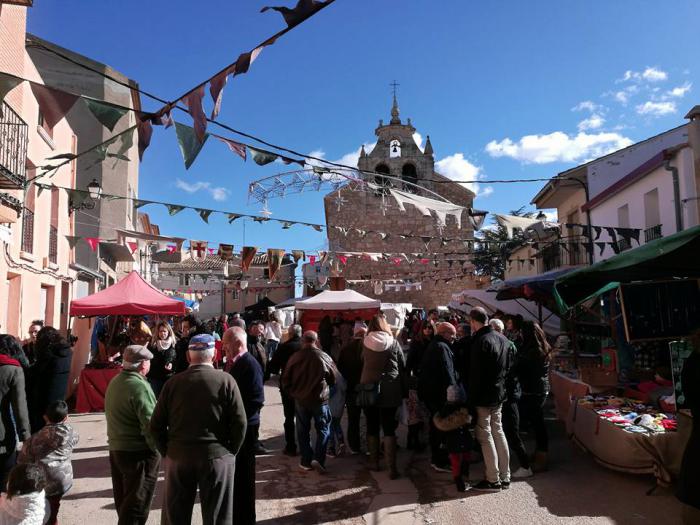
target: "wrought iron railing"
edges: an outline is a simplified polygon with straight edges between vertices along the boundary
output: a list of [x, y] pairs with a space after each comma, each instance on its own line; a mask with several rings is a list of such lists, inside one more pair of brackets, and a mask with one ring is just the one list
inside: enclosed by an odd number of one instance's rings
[[586, 243], [589, 242], [587, 238], [583, 237], [579, 238], [563, 239], [552, 243], [542, 249], [539, 254], [542, 259], [542, 271], [547, 271], [562, 267], [583, 265], [587, 263]]
[[18, 217], [20, 216], [23, 208], [22, 204], [20, 200], [6, 193], [0, 193], [0, 205], [8, 207], [16, 211]]
[[648, 228], [644, 230], [645, 242], [649, 242], [653, 240], [658, 239], [662, 237], [662, 226], [661, 224]]
[[20, 117], [7, 103], [3, 102], [0, 111], [0, 189], [23, 189], [26, 177], [26, 165], [28, 138], [28, 126]]
[[22, 251], [29, 254], [33, 253], [34, 227], [34, 212], [28, 209], [24, 210], [22, 225]]
[[49, 232], [49, 252], [48, 254], [49, 262], [56, 264], [57, 262], [58, 242], [58, 235], [56, 226], [51, 226]]

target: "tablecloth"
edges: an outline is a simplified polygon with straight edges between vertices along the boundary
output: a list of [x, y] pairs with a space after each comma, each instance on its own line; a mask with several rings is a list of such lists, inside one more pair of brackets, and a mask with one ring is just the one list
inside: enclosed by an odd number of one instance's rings
[[[550, 372], [550, 384], [551, 390], [554, 400], [555, 412], [558, 419], [566, 422], [569, 415], [572, 398], [579, 398], [588, 395], [591, 391], [591, 386], [579, 380], [574, 379], [566, 375], [556, 371]], [[568, 424], [567, 431], [569, 431]]]
[[116, 375], [120, 373], [121, 368], [106, 368], [102, 369], [83, 369], [80, 375], [76, 396], [76, 412], [80, 413], [104, 411], [105, 394], [109, 383]]
[[661, 483], [668, 483], [678, 475], [683, 452], [690, 433], [691, 422], [688, 417], [679, 417], [677, 431], [650, 435], [630, 433], [602, 418], [592, 409], [572, 404], [569, 419], [573, 433], [572, 438], [577, 444], [593, 455], [596, 461], [609, 468], [623, 472], [644, 474], [653, 473]]

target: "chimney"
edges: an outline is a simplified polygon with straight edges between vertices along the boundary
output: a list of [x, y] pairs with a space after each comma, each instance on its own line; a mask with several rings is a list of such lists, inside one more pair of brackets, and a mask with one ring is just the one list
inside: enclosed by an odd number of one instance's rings
[[[695, 182], [696, 194], [700, 191], [700, 105], [695, 105], [684, 118], [689, 119], [687, 130], [688, 132], [688, 142], [691, 147], [694, 165]], [[698, 213], [697, 222], [700, 225], [700, 201], [696, 201]], [[700, 195], [695, 195], [697, 199]]]

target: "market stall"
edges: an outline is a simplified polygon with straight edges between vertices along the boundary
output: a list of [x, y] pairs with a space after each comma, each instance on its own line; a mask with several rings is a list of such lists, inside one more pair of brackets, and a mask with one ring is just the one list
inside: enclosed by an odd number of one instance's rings
[[358, 318], [367, 320], [380, 311], [381, 304], [379, 300], [372, 299], [352, 290], [334, 291], [326, 290], [313, 297], [295, 303], [295, 309], [301, 313], [301, 324], [305, 330], [317, 330], [322, 319], [327, 316], [334, 319], [338, 317], [347, 321], [353, 321]]
[[[112, 316], [185, 316], [185, 303], [168, 297], [144, 280], [137, 272], [133, 271], [120, 281], [105, 290], [71, 302], [69, 312], [71, 316], [90, 317], [107, 315]], [[81, 367], [76, 397], [76, 412], [104, 411], [104, 396], [109, 382], [121, 369], [117, 364], [106, 362], [97, 362]]]

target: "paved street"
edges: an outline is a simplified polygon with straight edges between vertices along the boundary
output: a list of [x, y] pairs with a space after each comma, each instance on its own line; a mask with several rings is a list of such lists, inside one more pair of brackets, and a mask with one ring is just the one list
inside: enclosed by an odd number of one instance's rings
[[[263, 409], [262, 433], [268, 447], [275, 450], [272, 455], [258, 459], [258, 523], [265, 524], [337, 523], [344, 524], [457, 524], [461, 523], [498, 524], [550, 523], [581, 524], [657, 524], [672, 525], [679, 522], [680, 507], [669, 489], [659, 489], [651, 496], [644, 496], [653, 481], [648, 477], [614, 473], [603, 468], [564, 438], [560, 423], [550, 422], [554, 433], [551, 470], [527, 481], [514, 483], [508, 491], [495, 494], [456, 494], [448, 474], [437, 474], [429, 468], [426, 454], [415, 455], [401, 450], [399, 460], [404, 478], [391, 482], [385, 472], [369, 473], [358, 456], [329, 459], [327, 476], [298, 472], [297, 460], [279, 454], [283, 441], [281, 434], [282, 409], [278, 392], [274, 386], [266, 386], [267, 406]], [[74, 456], [75, 484], [61, 508], [61, 523], [76, 524], [88, 520], [92, 524], [113, 524], [115, 520], [107, 455], [105, 423], [102, 413], [73, 416], [72, 421], [81, 434], [81, 441]], [[159, 523], [163, 489], [161, 477], [149, 523]], [[472, 479], [478, 479], [482, 472], [481, 465], [476, 465], [472, 472]], [[192, 523], [202, 523], [197, 508]]]

